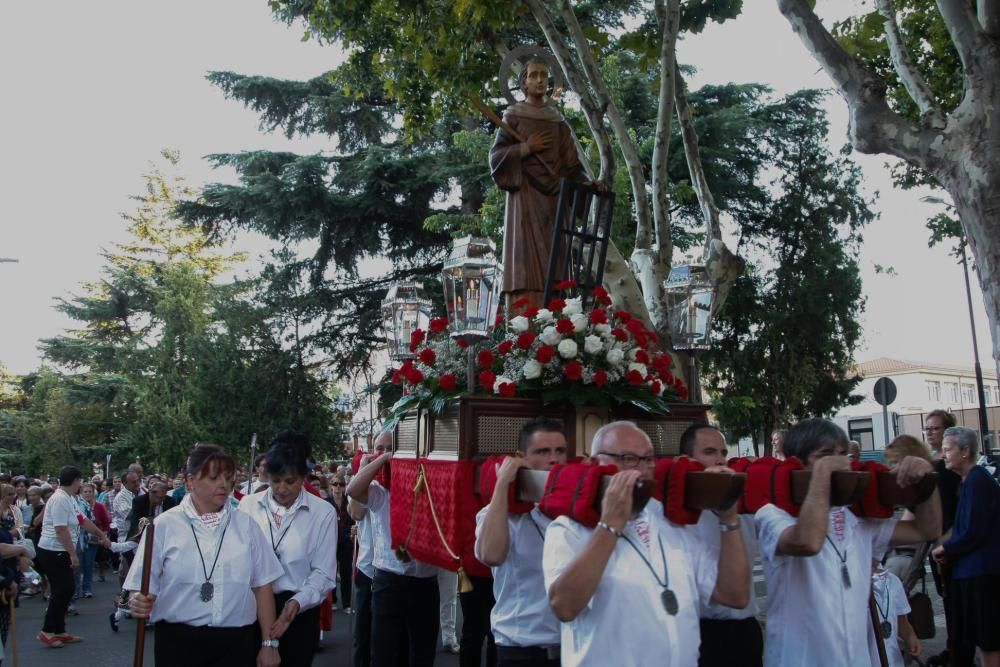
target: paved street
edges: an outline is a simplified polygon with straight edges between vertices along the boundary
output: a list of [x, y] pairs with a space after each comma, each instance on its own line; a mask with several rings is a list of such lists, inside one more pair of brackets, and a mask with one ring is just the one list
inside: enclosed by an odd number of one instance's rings
[[[109, 627], [108, 616], [117, 587], [115, 583], [99, 583], [95, 581], [95, 598], [76, 602], [79, 615], [68, 617], [67, 630], [84, 638], [84, 642], [57, 649], [48, 649], [34, 639], [41, 627], [45, 603], [38, 597], [23, 600], [17, 615], [17, 629], [20, 663], [21, 667], [124, 667], [132, 664], [135, 640], [135, 622], [130, 620], [122, 621], [120, 633], [113, 633]], [[314, 662], [315, 667], [350, 667], [349, 650], [350, 616], [336, 612], [333, 632], [326, 635], [321, 643], [322, 650]], [[932, 578], [927, 574], [928, 592], [934, 601], [938, 633], [934, 639], [924, 641], [923, 659], [942, 650], [944, 645], [944, 618], [940, 599], [933, 590]], [[763, 601], [766, 593], [759, 562], [754, 570], [755, 588], [759, 599]], [[436, 663], [442, 667], [457, 667], [457, 657], [440, 651]], [[152, 636], [155, 630], [148, 633], [145, 665], [152, 665]], [[8, 659], [4, 667], [14, 664]]]

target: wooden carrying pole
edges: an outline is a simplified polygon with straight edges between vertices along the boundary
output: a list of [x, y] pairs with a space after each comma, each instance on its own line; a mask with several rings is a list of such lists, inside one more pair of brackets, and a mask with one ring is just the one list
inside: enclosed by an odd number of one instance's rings
[[876, 642], [881, 667], [888, 667], [889, 665], [884, 638], [882, 635], [873, 590], [870, 595], [868, 604], [872, 629]]
[[[153, 554], [153, 546], [155, 529], [153, 521], [145, 518], [146, 525], [143, 529], [145, 533], [140, 593], [144, 596], [148, 596]], [[141, 619], [137, 625], [133, 667], [143, 667], [145, 635], [146, 627], [148, 619]]]

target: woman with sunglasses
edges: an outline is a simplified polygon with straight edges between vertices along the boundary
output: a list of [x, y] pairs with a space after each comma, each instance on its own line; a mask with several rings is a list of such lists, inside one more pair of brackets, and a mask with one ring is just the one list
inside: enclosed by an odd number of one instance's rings
[[335, 474], [331, 481], [331, 496], [328, 500], [336, 510], [338, 521], [337, 555], [340, 584], [338, 591], [341, 610], [348, 614], [352, 613], [351, 605], [352, 597], [353, 543], [351, 528], [355, 523], [348, 513], [348, 499], [346, 495], [346, 478], [341, 474]]
[[240, 504], [240, 511], [250, 517], [261, 529], [272, 551], [280, 562], [282, 573], [273, 586], [278, 617], [271, 632], [282, 637], [279, 649], [282, 667], [307, 667], [311, 664], [318, 645], [320, 630], [320, 605], [334, 588], [337, 568], [336, 552], [333, 548], [337, 533], [337, 516], [328, 503], [306, 491], [303, 487], [308, 470], [309, 443], [304, 435], [286, 431], [276, 436], [266, 455], [266, 470], [270, 486], [264, 491], [244, 497]]

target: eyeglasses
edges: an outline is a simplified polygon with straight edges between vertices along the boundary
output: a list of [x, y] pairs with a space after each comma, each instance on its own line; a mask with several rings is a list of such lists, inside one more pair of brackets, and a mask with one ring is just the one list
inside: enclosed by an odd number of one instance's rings
[[336, 487], [341, 487], [346, 486], [342, 483], [337, 483], [335, 482], [331, 484], [331, 486]]
[[597, 455], [610, 457], [621, 463], [623, 468], [633, 468], [637, 467], [641, 464], [646, 465], [655, 465], [655, 455], [639, 456], [632, 454], [619, 454], [607, 452], [601, 452]]
[[937, 432], [945, 430], [944, 427], [925, 427], [925, 432]]

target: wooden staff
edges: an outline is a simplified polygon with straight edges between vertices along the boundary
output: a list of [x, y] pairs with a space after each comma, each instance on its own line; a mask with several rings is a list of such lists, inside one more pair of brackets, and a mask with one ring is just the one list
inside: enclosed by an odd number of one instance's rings
[[[526, 139], [506, 123], [490, 108], [480, 100], [474, 98], [470, 98], [472, 104], [491, 122], [502, 129], [518, 142], [525, 143]], [[556, 171], [543, 159], [539, 153], [531, 153], [531, 157], [536, 158], [549, 173], [551, 175], [558, 178]]]
[[889, 665], [884, 638], [881, 633], [880, 624], [874, 596], [874, 589], [870, 594], [868, 606], [870, 614], [870, 618], [876, 642], [881, 667], [887, 667]]
[[[155, 529], [152, 520], [144, 518], [140, 520], [140, 528], [145, 534], [140, 593], [144, 596], [148, 596], [153, 554], [153, 546]], [[137, 627], [133, 667], [143, 667], [145, 634], [148, 619], [140, 619]]]
[[256, 468], [255, 463], [257, 447], [257, 433], [253, 433], [252, 435], [250, 451], [250, 465], [248, 468], [247, 495], [253, 494], [253, 474]]

